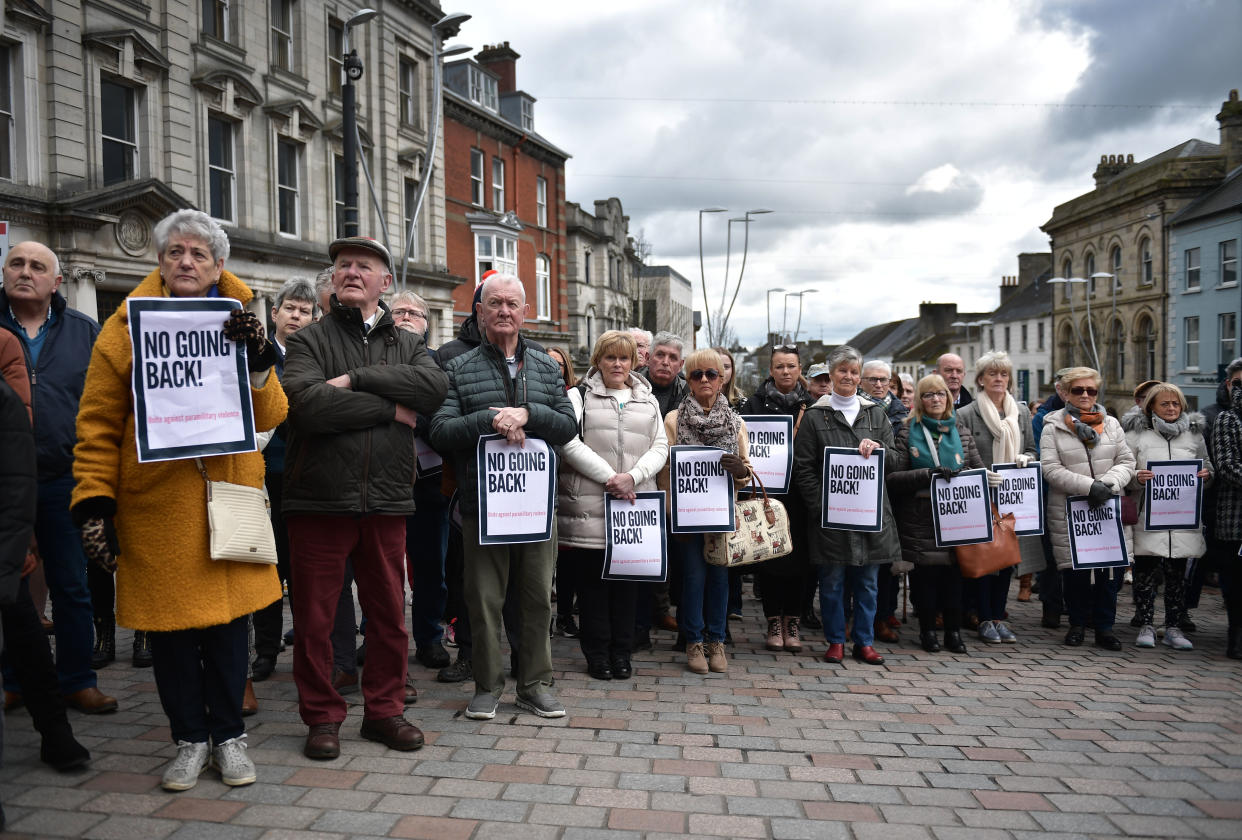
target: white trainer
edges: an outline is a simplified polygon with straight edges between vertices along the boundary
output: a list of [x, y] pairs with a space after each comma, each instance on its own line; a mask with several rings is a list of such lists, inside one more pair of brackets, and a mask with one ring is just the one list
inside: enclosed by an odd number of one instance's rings
[[257, 778], [256, 768], [246, 753], [245, 735], [244, 734], [216, 745], [212, 752], [212, 763], [220, 772], [222, 781], [227, 785], [240, 786], [254, 783]]
[[1137, 648], [1154, 648], [1156, 644], [1155, 630], [1151, 624], [1142, 626], [1137, 636], [1135, 644]]
[[209, 745], [205, 742], [198, 743], [178, 741], [178, 754], [163, 775], [161, 785], [165, 790], [174, 791], [188, 790], [196, 785], [199, 775], [207, 768], [209, 757]]
[[1175, 626], [1170, 626], [1165, 628], [1163, 643], [1168, 646], [1176, 650], [1189, 650], [1193, 649], [1193, 644], [1190, 640], [1186, 638], [1181, 629]]

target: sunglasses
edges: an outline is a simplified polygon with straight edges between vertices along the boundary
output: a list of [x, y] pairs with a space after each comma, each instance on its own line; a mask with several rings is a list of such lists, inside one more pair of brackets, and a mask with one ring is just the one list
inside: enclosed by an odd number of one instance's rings
[[715, 369], [708, 369], [704, 370], [695, 370], [690, 373], [689, 378], [693, 381], [699, 381], [705, 378], [709, 381], [714, 381], [720, 377], [720, 373]]
[[1092, 397], [1098, 396], [1098, 389], [1096, 388], [1080, 386], [1075, 386], [1070, 389], [1070, 393], [1075, 396], [1080, 396], [1085, 394]]
[[781, 344], [773, 346], [773, 351], [776, 352], [798, 353], [798, 346], [795, 344]]

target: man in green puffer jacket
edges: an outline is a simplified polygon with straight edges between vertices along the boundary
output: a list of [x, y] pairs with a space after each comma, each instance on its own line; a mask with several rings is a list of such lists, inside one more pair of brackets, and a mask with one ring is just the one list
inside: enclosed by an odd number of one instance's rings
[[480, 545], [476, 453], [480, 436], [503, 433], [511, 443], [522, 443], [528, 435], [554, 446], [566, 443], [577, 431], [576, 417], [565, 392], [558, 365], [547, 355], [531, 348], [520, 333], [527, 309], [524, 287], [517, 276], [496, 274], [485, 280], [476, 312], [483, 340], [478, 347], [447, 362], [448, 392], [443, 405], [431, 420], [430, 443], [438, 450], [453, 457], [457, 473], [465, 552], [464, 587], [473, 633], [473, 671], [476, 693], [465, 713], [469, 719], [493, 719], [504, 684], [498, 634], [510, 572], [519, 576], [515, 586], [521, 623], [517, 676], [517, 705], [542, 717], [564, 717], [565, 709], [551, 694], [552, 670], [549, 631], [551, 616], [551, 589], [557, 542], [554, 523], [551, 538], [544, 542]]

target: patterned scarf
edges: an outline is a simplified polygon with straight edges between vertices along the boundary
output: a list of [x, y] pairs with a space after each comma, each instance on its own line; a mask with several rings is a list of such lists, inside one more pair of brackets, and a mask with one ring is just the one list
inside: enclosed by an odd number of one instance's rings
[[[909, 447], [912, 467], [929, 469], [941, 465], [955, 470], [964, 467], [964, 460], [961, 439], [956, 427], [955, 416], [939, 419], [924, 415], [921, 420], [921, 430], [914, 423], [911, 427]], [[922, 428], [926, 430], [936, 447], [938, 458], [934, 458], [926, 446], [927, 435], [923, 433]]]
[[738, 454], [738, 437], [741, 422], [740, 417], [730, 407], [722, 392], [717, 398], [710, 411], [705, 412], [693, 395], [688, 395], [682, 402], [678, 411], [676, 445], [699, 445], [722, 449], [731, 454]]
[[1170, 423], [1153, 414], [1150, 419], [1152, 428], [1167, 440], [1172, 440], [1189, 430], [1190, 422], [1188, 415], [1183, 412], [1176, 421]]
[[1091, 412], [1085, 412], [1067, 403], [1064, 416], [1067, 426], [1076, 433], [1078, 437], [1088, 449], [1093, 449], [1099, 440], [1099, 436], [1103, 429], [1103, 420], [1106, 415], [1104, 408], [1097, 403]]

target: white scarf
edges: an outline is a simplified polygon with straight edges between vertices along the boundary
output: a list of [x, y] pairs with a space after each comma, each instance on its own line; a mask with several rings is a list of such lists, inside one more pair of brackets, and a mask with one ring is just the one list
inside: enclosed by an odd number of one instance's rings
[[986, 393], [976, 400], [981, 416], [993, 437], [992, 454], [994, 463], [1012, 463], [1016, 461], [1016, 457], [1021, 451], [1021, 433], [1018, 422], [1018, 411], [1017, 402], [1006, 392], [1003, 405], [1004, 415], [1002, 419], [992, 399]]

